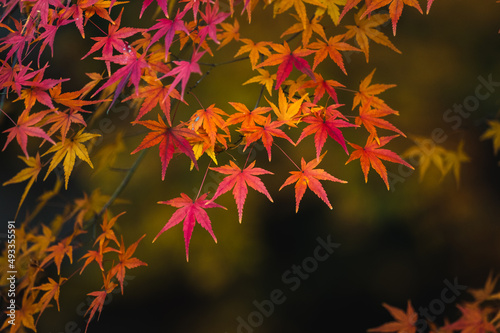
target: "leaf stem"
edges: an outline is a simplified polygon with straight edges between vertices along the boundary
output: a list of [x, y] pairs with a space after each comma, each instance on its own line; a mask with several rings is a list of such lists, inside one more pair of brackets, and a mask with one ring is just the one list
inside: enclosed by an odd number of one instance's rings
[[298, 170], [302, 170], [302, 169], [298, 167], [298, 166], [290, 157], [279, 145], [274, 142], [273, 141], [273, 145], [274, 145], [279, 148], [284, 155], [293, 163]]

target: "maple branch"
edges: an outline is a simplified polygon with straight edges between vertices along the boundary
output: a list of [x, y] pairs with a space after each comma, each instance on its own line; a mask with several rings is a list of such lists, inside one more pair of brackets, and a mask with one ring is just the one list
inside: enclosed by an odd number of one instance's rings
[[96, 217], [99, 217], [103, 215], [106, 210], [117, 198], [123, 190], [127, 185], [148, 150], [144, 148], [140, 153], [138, 157], [135, 161], [131, 168], [130, 168], [120, 184], [115, 190], [111, 197], [109, 199]]
[[273, 145], [274, 145], [279, 148], [284, 155], [292, 162], [299, 171], [302, 170], [302, 169], [298, 167], [298, 166], [290, 157], [279, 145], [274, 142], [273, 141]]

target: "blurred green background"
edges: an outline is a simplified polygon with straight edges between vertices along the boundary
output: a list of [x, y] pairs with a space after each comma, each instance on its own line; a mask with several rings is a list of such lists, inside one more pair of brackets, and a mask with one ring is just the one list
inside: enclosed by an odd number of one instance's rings
[[[436, 0], [428, 16], [406, 5], [394, 38], [389, 24], [382, 29], [401, 51], [400, 55], [381, 45], [370, 43], [370, 63], [366, 63], [363, 54], [352, 53], [346, 61], [347, 77], [336, 67], [321, 67], [323, 76], [337, 80], [353, 90], [376, 67], [373, 83], [398, 84], [380, 96], [401, 115], [388, 119], [407, 134], [429, 136], [435, 128], [441, 128], [448, 138], [441, 145], [454, 151], [462, 139], [471, 161], [462, 166], [460, 188], [450, 174], [443, 179], [432, 167], [420, 183], [417, 170], [413, 173], [387, 162], [388, 171], [403, 178], [390, 192], [372, 169], [366, 185], [358, 161], [344, 166], [347, 157], [336, 143], [327, 144], [328, 153], [320, 166], [349, 184], [323, 182], [333, 207], [333, 211], [308, 190], [296, 215], [293, 186], [277, 191], [294, 166], [274, 148], [273, 161], [269, 164], [265, 151], [256, 151], [257, 165], [276, 174], [262, 177], [275, 203], [270, 202], [261, 194], [250, 190], [245, 206], [242, 225], [238, 223], [236, 207], [231, 194], [227, 193], [217, 201], [229, 210], [214, 209], [208, 210], [218, 244], [197, 224], [190, 246], [190, 262], [186, 264], [182, 226], [166, 231], [153, 245], [152, 240], [174, 212], [174, 208], [155, 203], [177, 197], [181, 191], [193, 197], [198, 190], [208, 162], [206, 158], [200, 160], [200, 171], [186, 172], [190, 161], [184, 157], [175, 158], [167, 170], [166, 180], [162, 182], [157, 148], [151, 149], [121, 197], [130, 203], [113, 205], [113, 213], [128, 212], [117, 221], [128, 245], [146, 233], [135, 254], [149, 266], [129, 270], [124, 295], [114, 294], [105, 307], [99, 321], [90, 323], [89, 332], [237, 332], [239, 316], [247, 322], [257, 308], [254, 303], [270, 299], [273, 290], [280, 289], [285, 298], [253, 332], [362, 332], [392, 319], [380, 303], [405, 308], [408, 298], [417, 310], [440, 298], [447, 279], [472, 288], [481, 288], [490, 271], [498, 273], [500, 265], [500, 172], [491, 141], [479, 141], [489, 121], [497, 116], [500, 102], [500, 87], [455, 129], [442, 118], [445, 112], [474, 93], [480, 76], [500, 82], [500, 5], [494, 1]], [[230, 113], [234, 110], [226, 103], [237, 101], [253, 108], [260, 88], [257, 84], [239, 85], [254, 75], [246, 62], [216, 67], [194, 92], [206, 107], [212, 103]], [[99, 289], [101, 283], [96, 270], [73, 278], [61, 290], [61, 313], [54, 308], [47, 310], [39, 323], [39, 332], [84, 332], [85, 293]], [[83, 72], [102, 71], [97, 61], [73, 62], [87, 52], [90, 41], [75, 38], [76, 31], [72, 26], [57, 35], [55, 46], [56, 64], [51, 66], [51, 77], [74, 77], [75, 89], [84, 82]], [[95, 174], [83, 163], [75, 171], [68, 191], [60, 193], [59, 200], [65, 202], [100, 187], [103, 194], [112, 194], [124, 174], [105, 171]], [[255, 10], [251, 28], [240, 17], [241, 37], [275, 41], [291, 22], [288, 14], [281, 15], [269, 29], [272, 8]], [[292, 291], [282, 275], [314, 254], [318, 236], [341, 245]], [[12, 186], [0, 188], [1, 215], [11, 219], [24, 187]], [[295, 149], [282, 140], [278, 142], [298, 164], [302, 156], [308, 161], [316, 155], [310, 137]], [[124, 11], [123, 26], [148, 26], [153, 9], [147, 10], [142, 20], [137, 21], [139, 1]], [[11, 148], [3, 154], [2, 182], [12, 177], [21, 165], [15, 158], [18, 152]], [[446, 316], [453, 318], [458, 312], [454, 305], [468, 297], [463, 292], [434, 319], [439, 325]], [[134, 149], [143, 137], [144, 129], [136, 127], [128, 130], [126, 141], [128, 151]], [[409, 139], [397, 138], [386, 147], [401, 154], [413, 144]], [[338, 91], [342, 111], [351, 115], [352, 92]], [[230, 60], [241, 44], [233, 42], [213, 62]], [[345, 129], [346, 139], [363, 145], [367, 137], [354, 129]], [[44, 188], [52, 186], [49, 182], [36, 184], [28, 197], [27, 208]], [[117, 167], [129, 167], [136, 157], [123, 152], [115, 163]], [[134, 118], [119, 119], [126, 108], [108, 116], [118, 128]], [[204, 187], [213, 192], [218, 181], [215, 173], [209, 173]], [[326, 19], [327, 33], [345, 33]], [[232, 155], [240, 162], [247, 157], [233, 150]], [[101, 36], [89, 24], [88, 36]], [[352, 11], [341, 24], [352, 24]], [[223, 165], [230, 157], [221, 153], [219, 160]], [[51, 207], [46, 212], [47, 220], [58, 207]], [[199, 108], [194, 99], [188, 98], [191, 108]], [[69, 274], [75, 269], [66, 267], [63, 274]], [[36, 222], [45, 222], [42, 215]]]

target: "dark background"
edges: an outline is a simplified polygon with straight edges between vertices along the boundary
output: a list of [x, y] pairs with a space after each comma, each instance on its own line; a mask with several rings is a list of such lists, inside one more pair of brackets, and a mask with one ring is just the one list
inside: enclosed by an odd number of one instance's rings
[[[257, 309], [253, 303], [270, 299], [272, 290], [281, 289], [285, 298], [254, 332], [362, 332], [392, 319], [381, 302], [401, 308], [410, 300], [417, 311], [440, 297], [446, 280], [472, 288], [481, 288], [490, 272], [498, 273], [500, 249], [500, 203], [498, 158], [494, 156], [491, 141], [481, 141], [480, 137], [487, 127], [487, 120], [495, 118], [499, 109], [500, 90], [480, 103], [480, 107], [456, 129], [443, 120], [443, 113], [475, 92], [479, 76], [500, 82], [500, 6], [493, 1], [436, 0], [429, 15], [422, 15], [406, 5], [394, 38], [389, 24], [382, 29], [401, 51], [400, 55], [381, 45], [370, 43], [370, 63], [366, 64], [363, 54], [353, 54], [346, 63], [347, 77], [336, 68], [324, 68], [323, 77], [331, 76], [353, 90], [376, 67], [373, 83], [398, 84], [380, 96], [393, 108], [400, 111], [400, 116], [388, 119], [405, 133], [429, 137], [434, 129], [441, 128], [448, 138], [441, 145], [454, 151], [462, 139], [471, 161], [462, 165], [460, 187], [450, 173], [443, 179], [432, 167], [420, 183], [417, 172], [406, 174], [396, 165], [387, 164], [389, 172], [404, 177], [390, 192], [372, 169], [366, 185], [358, 161], [345, 166], [346, 157], [336, 143], [327, 145], [328, 154], [320, 166], [338, 178], [348, 180], [348, 184], [323, 182], [333, 207], [332, 211], [311, 192], [307, 192], [296, 215], [293, 186], [278, 191], [292, 165], [275, 150], [271, 165], [264, 150], [257, 153], [257, 165], [274, 172], [276, 176], [262, 176], [275, 203], [254, 191], [249, 191], [242, 224], [238, 224], [235, 202], [228, 192], [217, 201], [229, 210], [209, 209], [217, 244], [199, 225], [195, 227], [190, 248], [190, 263], [185, 262], [182, 228], [178, 226], [166, 232], [152, 245], [152, 240], [175, 210], [155, 202], [173, 198], [181, 192], [193, 196], [201, 182], [207, 161], [200, 163], [200, 172], [186, 173], [187, 159], [180, 158], [169, 166], [165, 182], [161, 181], [157, 147], [150, 151], [121, 197], [130, 203], [112, 206], [113, 213], [128, 212], [118, 220], [127, 245], [146, 233], [135, 254], [149, 265], [129, 271], [123, 296], [114, 293], [98, 321], [90, 323], [89, 332], [143, 331], [182, 332], [236, 332], [239, 318], [247, 319]], [[100, 289], [98, 270], [75, 276], [61, 289], [61, 313], [52, 308], [47, 310], [39, 323], [38, 332], [84, 332], [85, 293]], [[213, 103], [229, 112], [228, 98], [253, 106], [259, 91], [258, 85], [223, 84], [230, 78], [242, 83], [252, 76], [249, 64], [219, 67], [197, 88], [197, 95], [207, 106]], [[52, 77], [75, 77], [75, 88], [83, 72], [101, 70], [91, 58], [82, 65], [67, 59], [79, 58], [87, 52], [89, 40], [82, 41], [74, 38], [77, 29], [71, 26], [56, 38], [55, 51], [60, 66], [52, 65]], [[64, 203], [99, 186], [105, 194], [111, 194], [123, 175], [103, 172], [91, 176], [90, 168], [82, 164], [75, 171], [68, 190], [57, 198]], [[313, 254], [319, 238], [330, 238], [341, 245], [293, 291], [281, 276]], [[272, 8], [254, 12], [252, 28], [240, 17], [242, 37], [274, 41], [287, 27], [288, 14], [279, 16], [271, 32], [264, 23], [272, 17]], [[11, 220], [23, 189], [22, 184], [0, 188], [1, 215]], [[2, 182], [12, 177], [23, 164], [14, 157], [21, 152], [10, 146], [2, 155]], [[282, 143], [294, 161], [314, 158], [313, 141], [309, 138], [295, 149]], [[462, 293], [434, 319], [440, 325], [445, 317], [453, 319], [459, 314], [455, 305], [471, 297]], [[153, 10], [149, 9], [138, 23], [136, 10], [125, 11], [122, 26], [146, 26]], [[28, 197], [26, 206], [32, 205], [37, 194], [52, 186], [52, 175], [46, 183], [38, 182]], [[411, 139], [397, 138], [387, 148], [402, 153], [412, 145]], [[338, 92], [346, 115], [351, 111], [352, 95], [348, 92]], [[353, 143], [364, 144], [366, 137], [350, 129], [345, 129]], [[58, 206], [49, 208], [35, 223], [48, 222]], [[117, 165], [130, 166], [136, 158], [124, 153]], [[128, 138], [127, 150], [135, 149], [142, 136]], [[345, 29], [325, 20], [329, 32], [343, 33]], [[230, 59], [241, 44], [227, 46], [229, 54], [215, 59]], [[63, 277], [74, 271], [74, 266], [63, 268]], [[351, 24], [353, 12], [348, 14], [342, 24]], [[88, 36], [100, 36], [89, 27]], [[110, 114], [111, 120], [120, 125], [116, 115]], [[228, 157], [220, 156], [220, 163], [227, 162]], [[209, 175], [206, 185], [215, 182]], [[2, 121], [2, 129], [11, 126]], [[234, 153], [239, 160], [246, 157]]]

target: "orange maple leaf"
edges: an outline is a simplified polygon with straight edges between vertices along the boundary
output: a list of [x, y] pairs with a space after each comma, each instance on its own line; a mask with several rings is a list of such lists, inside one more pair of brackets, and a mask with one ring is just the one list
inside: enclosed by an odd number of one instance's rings
[[121, 243], [119, 251], [118, 250], [119, 261], [116, 265], [111, 268], [110, 273], [111, 277], [116, 275], [116, 277], [120, 284], [121, 290], [122, 295], [123, 293], [123, 284], [125, 276], [125, 270], [141, 266], [147, 266], [147, 264], [136, 258], [132, 256], [137, 248], [138, 244], [146, 235], [144, 234], [134, 243], [127, 248], [126, 249], [123, 241], [123, 237], [121, 237]]
[[90, 315], [88, 319], [85, 331], [86, 332], [89, 324], [95, 314], [96, 311], [99, 311], [99, 318], [102, 311], [107, 294], [111, 293], [115, 289], [117, 284], [111, 281], [111, 279], [114, 275], [109, 271], [105, 278], [103, 273], [104, 286], [102, 290], [89, 293], [87, 295], [96, 297], [91, 303], [85, 314], [86, 315], [90, 310]]
[[209, 168], [220, 173], [228, 175], [220, 183], [211, 201], [215, 200], [219, 196], [227, 192], [233, 188], [233, 193], [238, 209], [239, 221], [241, 224], [244, 203], [248, 192], [247, 185], [264, 194], [272, 203], [273, 201], [264, 184], [256, 175], [273, 174], [272, 172], [259, 168], [254, 168], [255, 162], [254, 160], [250, 165], [243, 169], [239, 168], [234, 162], [230, 160], [230, 165], [213, 168]]
[[344, 35], [337, 35], [329, 38], [327, 42], [319, 40], [308, 45], [308, 48], [315, 50], [317, 50], [315, 56], [313, 66], [313, 70], [328, 56], [336, 63], [343, 72], [347, 75], [342, 56], [339, 51], [363, 51], [347, 43], [341, 41]]
[[347, 164], [353, 160], [360, 159], [361, 167], [365, 177], [365, 182], [367, 182], [368, 175], [371, 165], [383, 180], [389, 190], [387, 170], [380, 159], [404, 165], [412, 169], [415, 169], [395, 153], [387, 149], [380, 149], [393, 139], [400, 135], [380, 137], [378, 143], [374, 136], [370, 135], [364, 147], [350, 143], [348, 144], [355, 149], [351, 154], [346, 163]]
[[255, 69], [259, 60], [260, 54], [268, 56], [271, 56], [271, 52], [268, 47], [272, 42], [261, 41], [256, 43], [250, 39], [245, 39], [243, 38], [239, 40], [247, 45], [245, 45], [240, 47], [240, 48], [234, 57], [236, 57], [245, 53], [249, 52], [249, 58], [251, 63], [252, 69]]
[[376, 127], [390, 130], [395, 132], [405, 137], [407, 136], [392, 124], [388, 121], [380, 118], [394, 113], [393, 109], [372, 109], [369, 104], [365, 104], [359, 108], [359, 116], [356, 117], [355, 120], [356, 125], [363, 125], [370, 134], [370, 135], [375, 137], [378, 141], [378, 137]]
[[384, 303], [382, 305], [389, 311], [396, 321], [391, 322], [387, 323], [375, 328], [368, 329], [368, 332], [386, 332], [409, 333], [413, 333], [417, 332], [415, 324], [418, 318], [417, 314], [414, 310], [409, 300], [406, 313], [400, 309], [397, 308]]
[[397, 23], [402, 13], [405, 4], [414, 7], [422, 14], [423, 14], [422, 10], [417, 0], [372, 0], [367, 7], [366, 11], [362, 14], [361, 19], [375, 10], [381, 7], [385, 6], [389, 4], [389, 12], [392, 22], [393, 31], [394, 37], [396, 34], [396, 29]]
[[44, 259], [40, 265], [42, 267], [52, 259], [53, 259], [57, 267], [58, 275], [60, 275], [60, 267], [64, 256], [68, 257], [72, 264], [72, 255], [73, 247], [74, 246], [70, 245], [73, 237], [73, 235], [65, 238], [56, 244], [46, 249], [46, 252], [49, 253]]
[[288, 185], [295, 183], [296, 211], [298, 213], [300, 202], [308, 186], [320, 199], [322, 199], [331, 210], [333, 208], [328, 199], [325, 191], [319, 180], [328, 180], [343, 183], [347, 183], [347, 181], [341, 180], [331, 175], [322, 169], [314, 169], [322, 160], [326, 153], [326, 152], [318, 158], [316, 158], [306, 164], [305, 160], [302, 157], [300, 171], [291, 171], [292, 176], [288, 177], [280, 188], [279, 190]]
[[229, 104], [233, 106], [238, 112], [230, 115], [226, 121], [226, 125], [232, 125], [241, 123], [241, 127], [248, 127], [255, 126], [255, 124], [262, 124], [267, 120], [262, 114], [269, 112], [272, 109], [269, 107], [258, 107], [250, 111], [244, 104], [236, 102], [229, 102]]
[[466, 304], [465, 306], [457, 305], [462, 314], [461, 318], [455, 322], [442, 328], [456, 331], [454, 330], [459, 330], [462, 332], [473, 332], [482, 333], [493, 332], [497, 332], [496, 328], [488, 318], [493, 311], [493, 309], [488, 307], [484, 308], [480, 308], [477, 303], [472, 304]]
[[[361, 105], [368, 104], [373, 107], [379, 109], [392, 109], [388, 106], [387, 106], [383, 100], [376, 96], [381, 93], [388, 89], [392, 88], [397, 86], [394, 84], [371, 84], [372, 79], [376, 69], [374, 69], [371, 73], [362, 80], [360, 84], [359, 89], [355, 94], [353, 102], [352, 110], [361, 103]], [[394, 115], [399, 113], [393, 110]]]
[[195, 112], [191, 117], [188, 123], [188, 127], [196, 132], [201, 128], [203, 129], [210, 139], [210, 143], [212, 146], [215, 145], [217, 137], [217, 131], [220, 127], [228, 136], [230, 134], [225, 121], [220, 115], [227, 116], [225, 112], [219, 108], [215, 107], [215, 103], [206, 108], [200, 109]]
[[368, 18], [364, 19], [360, 19], [360, 16], [364, 9], [364, 6], [355, 16], [355, 25], [350, 25], [344, 26], [349, 30], [344, 35], [346, 41], [354, 37], [356, 40], [360, 48], [365, 53], [366, 62], [369, 62], [369, 39], [370, 39], [379, 44], [387, 46], [396, 52], [401, 53], [390, 41], [388, 37], [376, 28], [386, 22], [389, 18], [389, 14], [378, 14], [372, 15]]
[[51, 300], [54, 299], [57, 305], [58, 311], [60, 311], [59, 301], [60, 287], [68, 278], [59, 277], [59, 283], [49, 277], [49, 282], [39, 286], [33, 288], [33, 289], [46, 291], [39, 301], [40, 308], [40, 312], [37, 319], [37, 322]]

